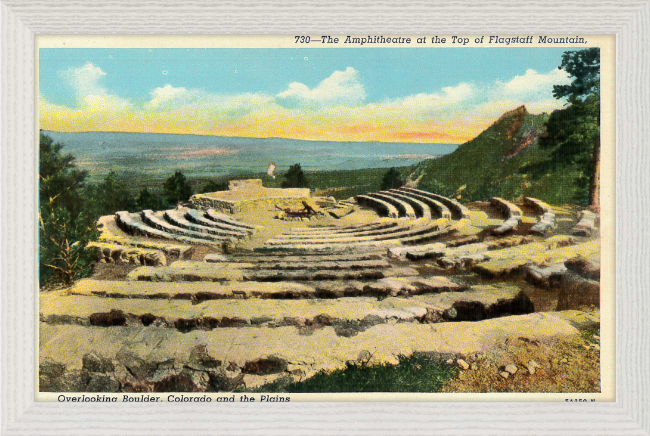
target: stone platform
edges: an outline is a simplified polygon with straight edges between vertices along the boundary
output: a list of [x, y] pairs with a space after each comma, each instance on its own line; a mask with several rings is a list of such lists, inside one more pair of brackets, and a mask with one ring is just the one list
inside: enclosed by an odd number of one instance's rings
[[263, 208], [275, 208], [276, 205], [281, 208], [303, 209], [302, 201], [313, 200], [310, 195], [310, 190], [306, 188], [263, 188], [261, 179], [250, 179], [248, 180], [237, 180], [229, 182], [229, 190], [193, 195], [190, 199], [190, 203], [193, 208], [204, 210], [211, 209], [227, 213], [234, 213], [251, 211]]

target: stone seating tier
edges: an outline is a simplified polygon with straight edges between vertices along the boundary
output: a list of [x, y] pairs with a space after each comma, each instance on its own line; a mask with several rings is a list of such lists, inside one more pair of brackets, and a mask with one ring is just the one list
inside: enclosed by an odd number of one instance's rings
[[378, 214], [386, 216], [390, 218], [399, 218], [399, 213], [396, 207], [389, 203], [383, 200], [375, 198], [365, 195], [359, 195], [355, 197], [355, 198], [358, 203], [363, 206], [369, 207], [375, 210]]
[[431, 216], [435, 215], [446, 219], [450, 219], [454, 216], [450, 210], [446, 205], [439, 201], [429, 196], [423, 195], [417, 192], [413, 192], [404, 190], [401, 188], [398, 190], [390, 190], [399, 193], [425, 203], [429, 208]]
[[250, 235], [246, 232], [227, 230], [222, 228], [206, 226], [193, 223], [184, 218], [181, 212], [174, 210], [168, 210], [164, 212], [164, 219], [174, 226], [201, 233], [206, 233], [214, 235], [237, 238], [242, 238]]
[[242, 226], [228, 224], [224, 222], [217, 222], [213, 220], [206, 218], [201, 212], [194, 210], [190, 209], [185, 212], [185, 218], [189, 221], [199, 225], [232, 231], [237, 232], [244, 232], [250, 234], [254, 231], [249, 228]]
[[179, 234], [174, 234], [159, 230], [150, 226], [143, 222], [138, 218], [133, 216], [128, 212], [122, 211], [116, 213], [116, 224], [126, 232], [138, 236], [145, 236], [155, 238], [162, 238], [174, 240], [195, 245], [200, 244], [213, 244], [214, 241], [196, 238]]
[[391, 204], [397, 209], [400, 216], [413, 219], [417, 218], [415, 212], [412, 206], [408, 203], [398, 198], [378, 192], [379, 193], [368, 193], [367, 195], [371, 197], [379, 199]]
[[452, 214], [452, 219], [462, 219], [470, 217], [469, 210], [464, 206], [457, 201], [452, 199], [429, 192], [416, 189], [403, 187], [404, 188], [400, 188], [401, 191], [413, 193], [421, 195], [438, 201], [442, 203], [449, 209]]
[[155, 215], [155, 213], [151, 210], [143, 210], [141, 213], [141, 218], [144, 223], [161, 231], [172, 234], [176, 234], [209, 241], [226, 241], [234, 238], [215, 236], [181, 228], [168, 223], [161, 218]]
[[[397, 190], [390, 190], [388, 191], [380, 191], [380, 193], [386, 195], [391, 196], [402, 201], [406, 202], [411, 205], [417, 217], [427, 219], [432, 219], [431, 208], [424, 202], [413, 197], [405, 195]], [[449, 215], [449, 220], [452, 217]]]

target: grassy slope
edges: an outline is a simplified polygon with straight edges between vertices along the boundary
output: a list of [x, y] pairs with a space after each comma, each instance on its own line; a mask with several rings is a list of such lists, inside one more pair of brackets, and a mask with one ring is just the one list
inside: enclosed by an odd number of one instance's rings
[[[474, 139], [462, 145], [452, 153], [437, 159], [424, 161], [416, 167], [413, 178], [422, 177], [418, 187], [445, 195], [452, 195], [461, 185], [466, 185], [466, 189], [462, 192], [462, 201], [486, 200], [493, 196], [498, 196], [513, 199], [526, 195], [536, 197], [551, 203], [569, 203], [579, 197], [578, 188], [579, 172], [570, 170], [552, 171], [538, 179], [534, 179], [527, 174], [520, 173], [520, 168], [527, 164], [538, 162], [546, 158], [549, 152], [540, 148], [537, 139], [542, 132], [543, 125], [548, 119], [548, 114], [531, 115], [521, 107], [503, 115], [500, 119]], [[513, 150], [524, 148], [509, 159], [505, 156], [513, 155]]]

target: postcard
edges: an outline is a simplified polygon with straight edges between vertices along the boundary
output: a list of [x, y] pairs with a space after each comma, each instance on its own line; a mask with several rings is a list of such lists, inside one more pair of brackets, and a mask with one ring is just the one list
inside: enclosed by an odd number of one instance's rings
[[614, 248], [614, 36], [482, 35], [379, 35], [179, 36], [41, 36], [37, 37], [38, 223], [38, 317], [37, 400], [65, 402], [215, 402], [376, 401], [613, 401], [615, 389]]

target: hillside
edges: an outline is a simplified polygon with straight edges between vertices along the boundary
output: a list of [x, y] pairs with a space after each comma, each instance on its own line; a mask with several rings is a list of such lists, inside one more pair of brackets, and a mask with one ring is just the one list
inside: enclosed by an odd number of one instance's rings
[[527, 112], [525, 107], [521, 106], [505, 114], [477, 137], [457, 148], [454, 152], [439, 158], [426, 160], [417, 165], [415, 171], [409, 176], [412, 181], [418, 180], [418, 188], [451, 196], [462, 186], [467, 186], [461, 193], [462, 201], [484, 200], [496, 196], [513, 199], [525, 196], [532, 196], [553, 203], [566, 203], [581, 202], [586, 195], [585, 181], [577, 169], [565, 168], [550, 171], [544, 174], [534, 176], [525, 170], [548, 158], [550, 150], [540, 148], [538, 139], [544, 132], [544, 123], [549, 119], [547, 114], [533, 115]]

